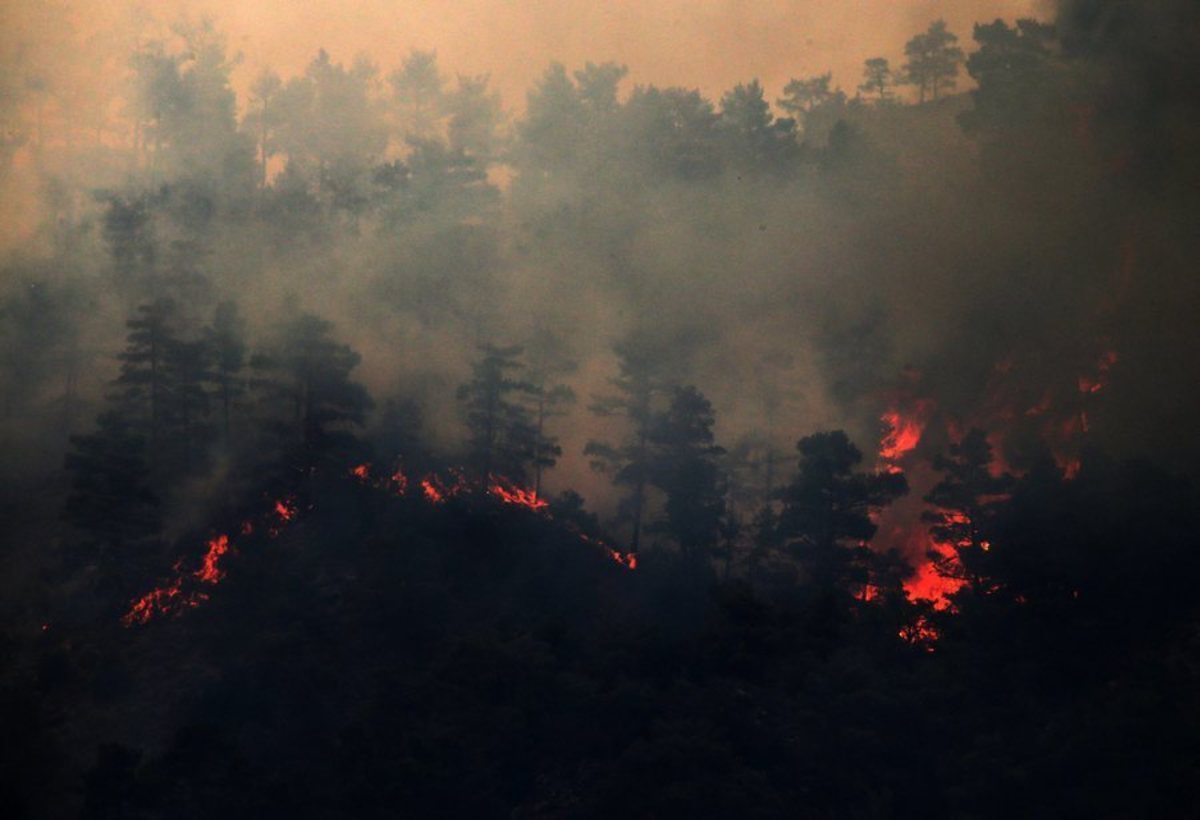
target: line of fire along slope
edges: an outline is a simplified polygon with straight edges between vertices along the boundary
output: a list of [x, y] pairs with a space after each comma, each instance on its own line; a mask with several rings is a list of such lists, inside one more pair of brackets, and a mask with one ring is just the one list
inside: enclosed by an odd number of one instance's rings
[[[174, 564], [172, 576], [133, 602], [121, 621], [126, 627], [146, 623], [163, 616], [177, 615], [208, 600], [211, 591], [226, 575], [221, 563], [234, 547], [231, 537], [223, 532], [209, 539], [198, 569], [187, 571], [181, 559]], [[880, 469], [901, 470], [900, 463], [917, 449], [935, 406], [929, 399], [917, 399], [904, 412], [893, 406], [881, 418], [886, 431], [878, 451]], [[949, 598], [963, 582], [939, 573], [931, 560], [919, 563], [916, 574], [904, 584], [910, 598], [928, 600], [938, 609], [949, 607]], [[491, 476], [486, 493], [504, 504], [519, 506], [550, 520], [549, 504], [532, 490], [503, 477]], [[454, 497], [469, 493], [473, 488], [460, 470], [450, 469], [446, 478], [433, 473], [424, 475], [414, 485], [427, 503], [439, 505]], [[275, 500], [266, 513], [259, 517], [257, 525], [273, 539], [300, 514], [293, 496]], [[370, 464], [361, 464], [349, 470], [351, 475], [364, 484], [399, 495], [409, 494], [411, 480], [399, 469], [384, 478], [373, 478]], [[1077, 390], [1084, 395], [1096, 394], [1106, 385], [1108, 373], [1117, 360], [1116, 353], [1105, 353], [1096, 364], [1095, 374], [1079, 377]], [[568, 523], [569, 529], [583, 542], [597, 546], [612, 560], [631, 570], [637, 567], [636, 553], [623, 554]], [[934, 552], [947, 558], [945, 548], [953, 545], [936, 543], [924, 527], [907, 535], [924, 543], [918, 554]], [[251, 535], [257, 530], [254, 520], [245, 520], [240, 527], [241, 535]], [[1041, 415], [1046, 409], [1044, 401], [1025, 415]], [[1073, 477], [1072, 463], [1064, 466], [1066, 477]], [[1086, 430], [1086, 416], [1081, 412], [1071, 418], [1080, 418]], [[998, 458], [997, 469], [1005, 469], [1003, 460]], [[997, 368], [1002, 374], [1008, 368]]]
[[[502, 476], [490, 475], [486, 489], [487, 495], [507, 505], [519, 506], [549, 520], [553, 520], [549, 503], [534, 491]], [[440, 505], [452, 498], [467, 495], [474, 491], [474, 487], [461, 470], [451, 468], [446, 478], [432, 473], [423, 476], [416, 484], [422, 498], [430, 504]], [[384, 479], [372, 478], [370, 464], [362, 464], [352, 469], [351, 474], [365, 484], [402, 496], [408, 494], [413, 484], [402, 470], [396, 470]], [[600, 548], [613, 561], [631, 570], [637, 567], [637, 553], [622, 553], [582, 531], [571, 522], [565, 522], [566, 528], [583, 542]]]
[[[227, 573], [220, 564], [233, 548], [233, 543], [229, 534], [223, 533], [214, 536], [206, 541], [206, 550], [197, 569], [191, 571], [184, 569], [184, 559], [180, 558], [172, 567], [173, 575], [158, 586], [133, 601], [130, 608], [120, 620], [125, 627], [148, 623], [152, 620], [166, 616], [172, 616], [199, 606], [209, 598], [210, 590], [221, 582]], [[268, 511], [255, 520], [247, 519], [239, 526], [239, 533], [244, 536], [252, 535], [260, 527], [272, 539], [277, 538], [288, 524], [297, 519], [299, 511], [295, 498], [288, 496], [274, 501]]]
[[[221, 562], [235, 548], [230, 534], [222, 533], [208, 539], [199, 567], [194, 570], [185, 569], [182, 557], [172, 566], [173, 574], [156, 587], [133, 601], [120, 622], [125, 626], [143, 625], [163, 617], [176, 616], [209, 600], [211, 590], [227, 576]], [[402, 471], [396, 470], [383, 479], [372, 478], [370, 464], [361, 464], [350, 470], [351, 476], [365, 485], [401, 496], [408, 494], [411, 485], [419, 489], [421, 498], [429, 504], [440, 505], [452, 498], [468, 494], [472, 488], [460, 470], [450, 470], [448, 478], [432, 474], [425, 475], [413, 485]], [[518, 506], [552, 521], [548, 503], [533, 491], [502, 477], [492, 476], [487, 489], [488, 496], [508, 505]], [[239, 527], [240, 535], [250, 536], [257, 530], [265, 531], [269, 538], [276, 539], [287, 526], [299, 517], [300, 510], [294, 497], [289, 496], [278, 500], [256, 521], [247, 518]], [[630, 570], [637, 569], [636, 553], [622, 553], [582, 531], [569, 522], [565, 525], [581, 542], [596, 546], [611, 560]]]

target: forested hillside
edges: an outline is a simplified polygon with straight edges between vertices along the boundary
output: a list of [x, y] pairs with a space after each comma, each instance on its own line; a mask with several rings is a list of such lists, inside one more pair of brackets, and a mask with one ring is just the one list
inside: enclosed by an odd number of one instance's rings
[[549, 65], [523, 101], [502, 100], [489, 75], [455, 75], [432, 51], [409, 49], [386, 71], [373, 55], [319, 53], [295, 76], [266, 71], [235, 94], [237, 55], [216, 19], [163, 25], [147, 15], [135, 40], [79, 38], [76, 46], [119, 55], [107, 99], [80, 98], [33, 51], [4, 57], [0, 186], [9, 216], [0, 247], [0, 613], [1, 806], [12, 817], [1190, 817], [1200, 810], [1200, 613], [1194, 420], [1200, 408], [1196, 213], [1200, 213], [1200, 10], [1193, 1], [1061, 0], [1045, 20], [983, 21], [966, 33], [937, 20], [863, 65], [857, 82], [818, 73], [770, 90], [751, 77], [712, 98], [693, 88], [634, 83], [615, 61]]

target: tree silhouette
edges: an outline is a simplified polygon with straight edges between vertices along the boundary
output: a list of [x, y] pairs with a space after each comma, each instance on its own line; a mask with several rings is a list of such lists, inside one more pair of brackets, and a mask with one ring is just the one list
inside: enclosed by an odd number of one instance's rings
[[447, 138], [451, 150], [460, 152], [484, 164], [490, 161], [496, 153], [499, 140], [498, 131], [502, 123], [502, 115], [499, 93], [488, 88], [490, 78], [487, 74], [472, 77], [459, 75], [456, 89], [446, 97], [444, 105], [449, 117], [447, 125]]
[[600, 116], [613, 113], [618, 107], [618, 86], [628, 73], [628, 67], [608, 61], [598, 65], [588, 61], [583, 68], [573, 73], [579, 97], [585, 108], [595, 115]]
[[124, 411], [132, 415], [133, 423], [146, 431], [151, 470], [156, 473], [163, 464], [162, 456], [174, 395], [174, 386], [167, 360], [172, 350], [178, 343], [177, 331], [178, 313], [176, 303], [167, 297], [139, 306], [134, 317], [125, 322], [128, 330], [126, 347], [118, 357], [121, 363], [120, 374], [114, 384], [117, 398]]
[[976, 591], [983, 591], [986, 553], [990, 548], [990, 534], [998, 505], [1007, 498], [1006, 494], [1013, 485], [1009, 475], [992, 476], [992, 451], [984, 432], [975, 427], [968, 432], [960, 443], [950, 445], [948, 454], [934, 459], [934, 468], [944, 473], [943, 477], [923, 500], [935, 508], [922, 513], [922, 520], [930, 524], [930, 535], [936, 543], [952, 547], [952, 555], [934, 553], [930, 555], [940, 574], [969, 582]]
[[626, 420], [629, 436], [623, 443], [614, 444], [593, 440], [587, 443], [584, 450], [593, 469], [609, 476], [614, 484], [628, 488], [628, 494], [620, 503], [620, 513], [631, 525], [631, 552], [639, 551], [650, 468], [650, 438], [654, 415], [654, 401], [664, 386], [649, 338], [636, 334], [615, 346], [619, 364], [619, 376], [611, 380], [617, 393], [595, 398], [590, 408], [593, 413], [602, 417], [620, 416]]
[[103, 219], [103, 236], [108, 246], [113, 265], [113, 276], [119, 287], [128, 288], [145, 283], [153, 275], [158, 255], [158, 246], [155, 233], [151, 197], [145, 194], [126, 196], [109, 194], [101, 196], [106, 202]]
[[871, 515], [906, 493], [908, 484], [901, 473], [855, 472], [863, 456], [842, 430], [816, 434], [800, 439], [797, 446], [800, 457], [798, 474], [784, 492], [779, 528], [783, 543], [791, 549], [807, 572], [809, 581], [822, 590], [838, 590], [848, 593], [863, 586], [868, 580], [867, 569], [872, 555], [866, 544], [877, 530]]
[[979, 47], [966, 60], [967, 72], [978, 86], [971, 92], [973, 107], [959, 116], [963, 127], [972, 133], [990, 135], [996, 138], [1009, 139], [1013, 133], [1067, 117], [1066, 106], [1057, 87], [1058, 62], [1053, 54], [1054, 31], [1051, 26], [1026, 19], [1011, 27], [999, 20], [989, 24], [976, 24], [973, 36]]
[[650, 468], [651, 482], [665, 494], [664, 514], [659, 528], [676, 541], [685, 560], [697, 560], [710, 554], [718, 539], [725, 509], [725, 489], [719, 461], [725, 450], [715, 444], [712, 429], [715, 419], [711, 404], [694, 386], [673, 388], [668, 408], [653, 421], [650, 438], [653, 449]]
[[360, 355], [347, 345], [336, 342], [332, 337], [332, 323], [306, 313], [285, 322], [278, 330], [273, 344], [251, 358], [251, 366], [258, 372], [254, 384], [259, 395], [264, 431], [281, 447], [281, 455], [294, 471], [309, 477], [319, 467], [336, 463], [338, 456], [354, 452], [360, 444], [351, 429], [363, 424], [372, 402], [365, 388], [351, 379], [351, 373], [360, 361]]
[[250, 90], [252, 106], [244, 118], [243, 127], [254, 131], [256, 138], [256, 151], [259, 164], [259, 188], [265, 188], [268, 180], [268, 165], [271, 157], [279, 152], [275, 142], [276, 133], [283, 120], [283, 114], [279, 105], [283, 84], [278, 75], [269, 70], [264, 70], [254, 82]]
[[903, 68], [904, 83], [918, 87], [919, 102], [924, 103], [927, 99], [938, 100], [945, 91], [954, 88], [960, 65], [963, 60], [963, 50], [956, 45], [958, 37], [947, 30], [945, 21], [939, 19], [931, 24], [927, 31], [913, 37], [905, 45], [906, 62]]
[[560, 172], [570, 167], [577, 159], [585, 134], [585, 109], [577, 89], [561, 63], [554, 63], [549, 66], [539, 82], [527, 96], [526, 115], [519, 128], [521, 156], [533, 167], [543, 172]]
[[443, 95], [445, 82], [438, 67], [436, 52], [413, 49], [404, 59], [400, 68], [390, 74], [387, 79], [392, 90], [393, 100], [398, 112], [398, 124], [403, 135], [407, 138], [423, 140], [441, 137], [441, 120], [444, 113], [445, 100]]
[[217, 305], [211, 326], [206, 329], [206, 340], [212, 359], [211, 379], [215, 387], [216, 397], [221, 409], [222, 435], [227, 443], [231, 437], [231, 420], [234, 404], [245, 392], [245, 383], [241, 374], [246, 361], [246, 344], [244, 338], [244, 324], [235, 302], [227, 301]]
[[888, 60], [882, 57], [868, 59], [864, 62], [863, 81], [859, 86], [859, 91], [865, 94], [874, 96], [877, 103], [883, 103], [892, 99], [892, 88], [896, 82]]
[[151, 489], [151, 477], [144, 458], [146, 440], [117, 411], [109, 410], [99, 415], [95, 433], [70, 437], [71, 451], [66, 455], [65, 466], [71, 477], [71, 489], [64, 506], [63, 518], [105, 546], [100, 558], [110, 571], [122, 572], [121, 563], [129, 557], [123, 554], [123, 549], [157, 533], [160, 527], [159, 499]]
[[364, 58], [357, 60], [348, 68], [332, 61], [328, 53], [322, 49], [308, 66], [303, 76], [291, 79], [284, 87], [279, 100], [282, 121], [279, 129], [278, 144], [288, 154], [289, 164], [296, 164], [296, 171], [315, 183], [317, 191], [325, 201], [355, 217], [365, 206], [365, 183], [369, 167], [382, 153], [388, 143], [383, 114], [370, 92], [378, 69]]
[[622, 156], [639, 159], [639, 165], [655, 177], [698, 179], [710, 177], [721, 169], [720, 136], [717, 125], [719, 118], [711, 103], [697, 91], [675, 88], [661, 89], [652, 86], [634, 88], [624, 110], [625, 124], [619, 135]]
[[[527, 467], [538, 460], [538, 428], [527, 403], [536, 389], [529, 381], [515, 379], [512, 375], [524, 368], [521, 358], [523, 351], [521, 347], [502, 348], [487, 343], [479, 349], [479, 357], [472, 366], [472, 379], [458, 389], [458, 398], [463, 404], [470, 433], [468, 460], [476, 470], [480, 488], [485, 490], [491, 477], [498, 474], [524, 481]], [[539, 456], [545, 458], [550, 454], [544, 450]]]
[[746, 84], [739, 84], [722, 96], [720, 104], [720, 117], [717, 124], [719, 132], [723, 134], [729, 154], [741, 168], [765, 171], [781, 171], [796, 154], [796, 121], [786, 118], [777, 119], [772, 116], [761, 86], [756, 79]]
[[190, 474], [199, 466], [208, 441], [210, 428], [208, 421], [210, 406], [206, 387], [213, 379], [209, 349], [204, 339], [187, 341], [176, 339], [168, 348], [164, 364], [171, 387], [170, 404], [167, 419], [170, 436], [173, 440], [171, 449], [176, 456], [179, 467], [184, 475]]
[[808, 78], [793, 78], [784, 86], [784, 97], [777, 100], [777, 104], [803, 125], [807, 125], [808, 117], [817, 109], [835, 100], [844, 100], [844, 94], [839, 90], [835, 91], [829, 87], [833, 77], [829, 71], [824, 74]]

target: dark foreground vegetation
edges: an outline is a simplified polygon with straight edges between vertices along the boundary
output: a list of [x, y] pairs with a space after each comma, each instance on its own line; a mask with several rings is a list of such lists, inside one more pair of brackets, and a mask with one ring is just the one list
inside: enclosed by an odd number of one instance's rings
[[1189, 816], [1200, 805], [1196, 750], [1200, 668], [1193, 499], [1174, 482], [1142, 466], [1088, 463], [1073, 483], [1048, 472], [1022, 482], [995, 527], [1014, 535], [947, 614], [913, 606], [894, 588], [865, 603], [844, 585], [727, 579], [674, 553], [648, 551], [634, 572], [611, 560], [558, 519], [472, 495], [433, 505], [418, 494], [398, 495], [348, 479], [321, 482], [321, 502], [277, 537], [246, 538], [223, 566], [229, 573], [202, 608], [125, 630], [98, 590], [76, 587], [44, 633], [27, 623], [6, 637], [23, 666], [9, 673], [4, 695], [6, 805], [39, 814], [77, 808], [84, 817], [298, 817], [479, 816], [555, 817], [676, 816], [824, 817]]
[[1062, 0], [1054, 22], [981, 23], [968, 46], [937, 21], [905, 43], [903, 61], [872, 57], [849, 94], [825, 75], [795, 78], [775, 101], [753, 80], [710, 100], [692, 88], [623, 87], [623, 65], [550, 66], [511, 128], [486, 76], [446, 81], [432, 52], [412, 51], [385, 77], [367, 57], [346, 65], [322, 50], [298, 77], [262, 73], [240, 105], [230, 83], [235, 61], [214, 24], [179, 25], [122, 56], [119, 96], [85, 109], [27, 53], [21, 83], [6, 85], [2, 189], [35, 207], [42, 225], [0, 259], [1, 420], [0, 809], [6, 816], [108, 818], [315, 817], [1200, 817], [1200, 621], [1197, 465], [1200, 136], [1196, 3]]

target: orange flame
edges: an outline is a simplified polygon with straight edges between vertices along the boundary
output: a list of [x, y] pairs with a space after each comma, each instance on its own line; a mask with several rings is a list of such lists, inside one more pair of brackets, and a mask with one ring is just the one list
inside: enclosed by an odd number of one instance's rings
[[433, 482], [437, 479], [429, 478], [425, 478], [420, 483], [422, 490], [427, 501], [434, 504], [440, 504], [445, 501], [445, 497], [443, 493]]
[[181, 594], [182, 579], [176, 578], [172, 583], [152, 590], [133, 602], [131, 608], [121, 619], [121, 623], [127, 627], [131, 626], [135, 623], [142, 624], [148, 623], [152, 618], [159, 614], [166, 614], [175, 610], [176, 606], [175, 602]]
[[[120, 620], [125, 627], [147, 623], [158, 616], [177, 615], [186, 609], [197, 607], [209, 598], [208, 592], [195, 588], [194, 584], [217, 585], [227, 574], [220, 566], [221, 560], [233, 547], [228, 534], [219, 534], [206, 541], [206, 550], [197, 569], [191, 572], [184, 571], [182, 558], [171, 567], [175, 575], [132, 602], [130, 608]], [[268, 535], [273, 538], [280, 534], [282, 526], [298, 517], [298, 510], [295, 500], [290, 497], [275, 501], [270, 511], [263, 516], [266, 522]], [[256, 525], [250, 520], [244, 520], [240, 526], [240, 532], [244, 535], [252, 534]]]
[[923, 427], [917, 419], [904, 417], [898, 411], [890, 410], [882, 415], [881, 419], [889, 428], [881, 443], [879, 456], [882, 460], [893, 462], [897, 461], [919, 444], [923, 431]]
[[493, 496], [498, 498], [506, 504], [519, 505], [534, 511], [546, 511], [549, 506], [548, 502], [538, 497], [536, 493], [532, 490], [516, 486], [502, 478], [493, 476], [489, 491]]
[[917, 567], [914, 575], [903, 585], [910, 599], [930, 602], [936, 610], [946, 610], [950, 605], [949, 597], [964, 586], [962, 580], [941, 575], [932, 561], [927, 561]]
[[934, 406], [931, 399], [917, 399], [911, 403], [911, 409], [906, 413], [894, 405], [881, 415], [881, 420], [887, 429], [880, 443], [878, 457], [883, 469], [894, 472], [899, 470], [899, 463], [920, 444]]
[[277, 500], [274, 505], [274, 512], [281, 522], [285, 523], [289, 522], [295, 518], [297, 514], [297, 510], [294, 499], [287, 498], [285, 499]]
[[398, 495], [402, 495], [406, 494], [408, 487], [408, 481], [407, 477], [402, 470], [398, 469], [390, 476], [390, 481], [395, 491]]
[[209, 540], [207, 544], [208, 549], [202, 560], [201, 568], [194, 573], [195, 578], [205, 583], [216, 584], [223, 578], [225, 573], [219, 567], [220, 558], [229, 551], [229, 537], [223, 534]]
[[936, 652], [936, 645], [941, 636], [936, 628], [932, 626], [924, 616], [919, 616], [899, 630], [898, 635], [902, 640], [909, 644], [923, 649], [928, 652]]

